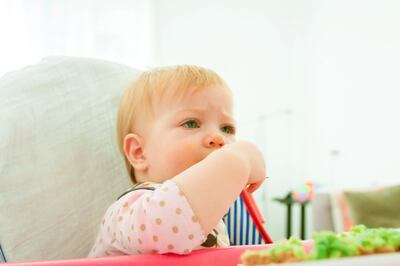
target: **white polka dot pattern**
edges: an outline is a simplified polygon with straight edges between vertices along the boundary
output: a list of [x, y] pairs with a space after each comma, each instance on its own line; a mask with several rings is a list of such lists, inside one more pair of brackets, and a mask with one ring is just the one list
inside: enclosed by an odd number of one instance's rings
[[135, 190], [126, 194], [109, 207], [101, 222], [100, 232], [89, 257], [111, 256], [129, 254], [151, 254], [156, 253], [160, 254], [167, 253], [186, 254], [197, 248], [207, 239], [199, 223], [197, 218], [183, 194], [175, 184], [174, 182], [169, 180], [162, 184], [152, 184], [152, 187], [156, 186], [156, 190]]

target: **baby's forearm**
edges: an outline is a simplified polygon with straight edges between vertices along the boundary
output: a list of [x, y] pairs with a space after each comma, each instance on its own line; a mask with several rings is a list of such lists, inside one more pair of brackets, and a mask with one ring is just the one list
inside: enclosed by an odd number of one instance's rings
[[204, 230], [208, 234], [214, 228], [240, 193], [242, 189], [246, 186], [250, 172], [250, 166], [243, 156], [235, 151], [224, 147], [212, 153], [206, 158], [197, 164], [184, 171], [172, 179], [178, 186], [185, 195], [194, 212], [197, 216]]

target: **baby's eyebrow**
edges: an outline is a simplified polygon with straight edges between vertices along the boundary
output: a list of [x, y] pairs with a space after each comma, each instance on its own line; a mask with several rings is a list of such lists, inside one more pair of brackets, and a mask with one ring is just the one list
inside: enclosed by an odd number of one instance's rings
[[[204, 115], [208, 110], [205, 110], [201, 108], [189, 108], [187, 109], [183, 109], [179, 110], [174, 114], [177, 115], [184, 115], [188, 113], [195, 113], [200, 115]], [[222, 110], [218, 110], [220, 114], [221, 114], [223, 118], [233, 123], [233, 124], [237, 124], [236, 123], [235, 119], [231, 115], [226, 112], [225, 112]]]

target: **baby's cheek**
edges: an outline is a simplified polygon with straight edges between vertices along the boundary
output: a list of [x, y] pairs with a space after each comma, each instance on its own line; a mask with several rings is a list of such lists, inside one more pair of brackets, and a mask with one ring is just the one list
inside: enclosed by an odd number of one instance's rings
[[202, 159], [200, 155], [200, 151], [198, 145], [195, 145], [191, 143], [184, 143], [175, 151], [174, 162], [175, 166], [182, 171], [196, 163]]
[[188, 143], [183, 143], [181, 149], [182, 149], [184, 153], [185, 150], [188, 154], [195, 154], [196, 151], [197, 153], [199, 149], [198, 145], [195, 145], [195, 144], [191, 142], [186, 142]]

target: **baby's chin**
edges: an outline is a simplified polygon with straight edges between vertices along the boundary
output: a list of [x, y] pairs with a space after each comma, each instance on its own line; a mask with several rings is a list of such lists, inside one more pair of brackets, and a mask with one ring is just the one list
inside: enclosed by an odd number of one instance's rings
[[185, 164], [185, 166], [181, 167], [175, 171], [170, 175], [170, 179], [171, 178], [177, 175], [194, 166], [199, 163], [205, 159], [205, 157], [204, 157], [200, 159], [194, 159], [190, 162]]

